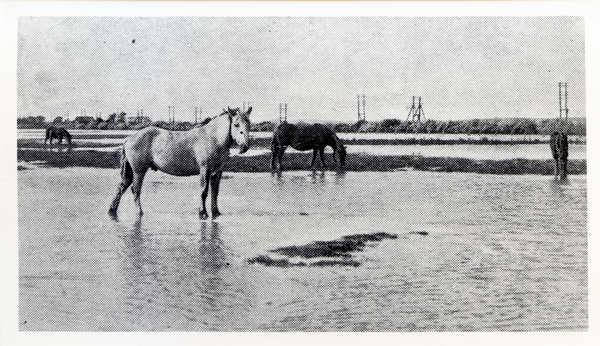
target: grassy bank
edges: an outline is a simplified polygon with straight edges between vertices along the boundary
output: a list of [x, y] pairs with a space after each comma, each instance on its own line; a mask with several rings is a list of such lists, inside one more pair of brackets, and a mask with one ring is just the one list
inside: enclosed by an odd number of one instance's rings
[[[476, 160], [463, 158], [427, 157], [409, 155], [393, 156], [357, 154], [348, 154], [345, 171], [380, 171], [411, 170], [445, 172], [465, 172], [487, 174], [526, 174], [553, 175], [553, 160], [533, 160], [523, 159], [501, 160]], [[23, 150], [18, 148], [17, 157], [19, 162], [40, 162], [44, 165], [57, 168], [73, 167], [120, 168], [120, 155], [118, 151], [111, 151], [107, 152], [90, 150], [70, 150], [57, 151], [29, 149]], [[256, 156], [232, 156], [227, 165], [226, 171], [233, 172], [270, 172], [270, 153]], [[313, 153], [287, 153], [282, 162], [285, 170], [308, 170]], [[568, 169], [570, 175], [587, 174], [587, 165], [586, 160], [569, 160]], [[334, 171], [338, 166], [327, 168]]]

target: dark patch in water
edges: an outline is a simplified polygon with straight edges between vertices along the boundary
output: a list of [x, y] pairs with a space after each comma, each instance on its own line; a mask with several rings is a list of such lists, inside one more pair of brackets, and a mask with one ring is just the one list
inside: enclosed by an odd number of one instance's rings
[[306, 245], [282, 247], [270, 251], [281, 254], [288, 257], [300, 257], [310, 259], [320, 257], [332, 257], [343, 258], [338, 260], [323, 260], [314, 262], [309, 264], [302, 262], [292, 263], [285, 259], [275, 260], [265, 255], [261, 255], [248, 260], [249, 264], [260, 263], [269, 266], [287, 267], [296, 266], [333, 266], [337, 265], [346, 266], [359, 266], [360, 262], [351, 260], [351, 252], [362, 251], [367, 242], [380, 241], [384, 239], [396, 239], [398, 235], [382, 232], [370, 234], [358, 234], [345, 236], [338, 240], [326, 241], [316, 241]]
[[299, 215], [305, 216], [310, 215], [308, 213], [304, 212], [300, 212]]
[[424, 231], [412, 231], [408, 233], [411, 234], [416, 234], [425, 236], [428, 235], [428, 232]]
[[311, 244], [278, 248], [270, 251], [279, 253], [288, 257], [296, 257], [296, 256], [305, 258], [326, 257], [346, 257], [351, 256], [346, 252], [355, 251], [361, 251], [364, 243], [349, 241], [333, 241], [325, 242], [319, 241]]
[[19, 171], [24, 170], [28, 170], [31, 169], [20, 165], [18, 165], [17, 170]]
[[361, 242], [376, 241], [381, 241], [384, 239], [396, 239], [398, 236], [394, 234], [390, 234], [383, 232], [377, 232], [379, 233], [367, 234], [359, 234], [344, 236], [343, 239], [348, 240]]
[[293, 263], [286, 259], [282, 259], [276, 260], [264, 255], [261, 255], [256, 257], [248, 259], [249, 264], [259, 263], [266, 266], [281, 267], [315, 267], [338, 266], [352, 266], [356, 267], [360, 266], [360, 262], [352, 260], [322, 260], [307, 264], [306, 262], [299, 262]]

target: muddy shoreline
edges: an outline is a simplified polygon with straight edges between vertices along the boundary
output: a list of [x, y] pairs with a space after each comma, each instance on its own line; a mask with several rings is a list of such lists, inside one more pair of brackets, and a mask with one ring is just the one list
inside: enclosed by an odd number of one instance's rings
[[[426, 157], [415, 155], [404, 155], [394, 156], [382, 155], [348, 154], [345, 171], [386, 171], [409, 170], [447, 172], [462, 172], [486, 174], [525, 174], [548, 175], [554, 174], [553, 160], [512, 159], [508, 160], [478, 160], [463, 158], [435, 157]], [[34, 162], [42, 166], [62, 168], [73, 167], [116, 168], [120, 167], [120, 151], [70, 150], [65, 146], [61, 151], [53, 151], [42, 149], [17, 150], [17, 162]], [[226, 171], [233, 172], [270, 172], [270, 153], [254, 156], [232, 156], [227, 165]], [[284, 170], [310, 170], [309, 166], [312, 153], [287, 153], [283, 161]], [[587, 160], [568, 160], [568, 171], [570, 175], [576, 175], [587, 174]], [[338, 166], [323, 168], [317, 163], [316, 170], [338, 170]]]

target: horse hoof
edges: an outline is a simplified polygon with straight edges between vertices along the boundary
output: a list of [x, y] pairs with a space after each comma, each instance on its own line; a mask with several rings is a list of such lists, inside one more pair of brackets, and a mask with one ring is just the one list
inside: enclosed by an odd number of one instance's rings
[[222, 215], [218, 210], [217, 211], [213, 211], [212, 214], [212, 218], [215, 219], [220, 216]]
[[199, 215], [200, 219], [204, 220], [208, 219], [208, 213], [207, 215], [206, 211], [202, 211], [204, 212], [200, 212]]

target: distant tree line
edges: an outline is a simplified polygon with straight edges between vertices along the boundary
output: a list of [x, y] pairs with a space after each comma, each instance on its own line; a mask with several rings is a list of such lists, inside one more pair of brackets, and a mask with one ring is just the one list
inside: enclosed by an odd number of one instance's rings
[[[534, 134], [547, 135], [557, 130], [565, 132], [569, 135], [586, 135], [586, 125], [585, 118], [573, 118], [568, 120], [519, 118], [496, 118], [492, 119], [446, 120], [428, 120], [423, 122], [407, 121], [396, 119], [385, 119], [381, 121], [369, 121], [363, 120], [353, 123], [328, 123], [335, 132], [384, 133], [436, 133], [459, 134], [507, 134], [511, 135], [526, 134]], [[17, 119], [17, 128], [45, 128], [51, 125], [64, 127], [68, 129], [131, 130], [136, 130], [152, 125], [174, 130], [188, 130], [196, 125], [190, 122], [170, 122], [160, 121], [152, 122], [149, 117], [128, 117], [125, 112], [111, 114], [106, 120], [85, 116], [79, 116], [72, 120], [66, 120], [61, 117], [57, 117], [49, 123], [43, 116], [33, 116]], [[252, 131], [273, 131], [278, 124], [277, 122], [263, 121], [252, 125]]]

